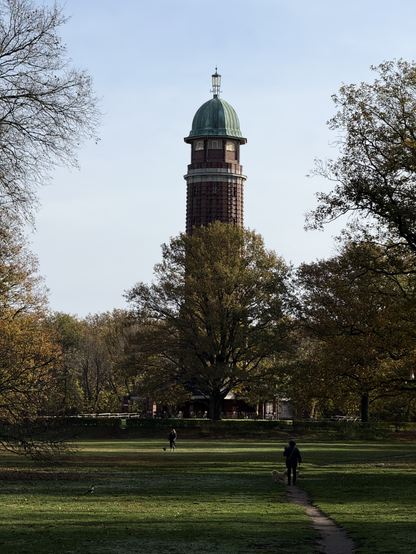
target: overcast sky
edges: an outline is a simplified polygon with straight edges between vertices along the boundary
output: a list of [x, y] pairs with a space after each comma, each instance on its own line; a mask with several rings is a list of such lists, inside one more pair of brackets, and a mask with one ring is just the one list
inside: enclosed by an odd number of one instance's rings
[[185, 230], [186, 184], [183, 178], [190, 160], [190, 147], [182, 139], [189, 134], [195, 111], [211, 97], [211, 76], [217, 66], [222, 78], [222, 98], [233, 106], [239, 116], [241, 131], [248, 141], [241, 149], [241, 161], [246, 179], [244, 198], [245, 225], [263, 235], [266, 246], [296, 265], [329, 256], [333, 251], [333, 238], [340, 228], [332, 225], [323, 232], [304, 232], [304, 214], [316, 206], [314, 192], [329, 189], [329, 184], [318, 178], [306, 178], [316, 158], [336, 157], [337, 150], [330, 145], [335, 138], [325, 124], [335, 112], [331, 97], [342, 85], [375, 79], [369, 67], [394, 58], [414, 61], [416, 44], [416, 2], [409, 0], [327, 0], [152, 0], [66, 0], [65, 13], [72, 17], [61, 32], [74, 66], [86, 69], [93, 78], [97, 94], [102, 98], [103, 123], [99, 133], [101, 142], [85, 144], [79, 154], [81, 170], [57, 169], [51, 184], [40, 191], [41, 208], [36, 217], [36, 232], [31, 236], [32, 248], [40, 260], [40, 270], [50, 290], [51, 309], [83, 316], [126, 306], [122, 293], [139, 281], [151, 282], [154, 264], [161, 260], [161, 244]]

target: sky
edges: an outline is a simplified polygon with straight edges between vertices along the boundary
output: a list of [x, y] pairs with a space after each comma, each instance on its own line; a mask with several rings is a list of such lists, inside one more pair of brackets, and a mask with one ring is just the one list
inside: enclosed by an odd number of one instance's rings
[[85, 69], [93, 78], [96, 94], [101, 98], [102, 124], [98, 132], [101, 141], [85, 143], [79, 151], [80, 170], [61, 168], [54, 170], [51, 183], [39, 190], [40, 208], [36, 216], [36, 229], [30, 236], [32, 251], [39, 257], [40, 272], [49, 288], [51, 309], [82, 317], [127, 306], [123, 294], [137, 282], [151, 283], [154, 265], [161, 260], [161, 245], [185, 230], [186, 188], [184, 177], [190, 160], [190, 146], [182, 139], [189, 134], [196, 110], [211, 97], [211, 76], [217, 67], [222, 76], [221, 97], [236, 110], [247, 145], [241, 147], [240, 163], [247, 178], [244, 195], [244, 225], [262, 234], [266, 246], [295, 266], [334, 254], [334, 238], [339, 232], [342, 223], [329, 225], [323, 232], [304, 232], [305, 213], [316, 208], [315, 192], [330, 190], [331, 185], [320, 177], [307, 178], [315, 159], [336, 158], [335, 136], [326, 123], [336, 112], [331, 96], [344, 84], [372, 82], [375, 76], [369, 67], [393, 59], [415, 60], [416, 45], [416, 2], [409, 0], [285, 0], [152, 0], [66, 0], [63, 12], [71, 18], [60, 32], [74, 67]]

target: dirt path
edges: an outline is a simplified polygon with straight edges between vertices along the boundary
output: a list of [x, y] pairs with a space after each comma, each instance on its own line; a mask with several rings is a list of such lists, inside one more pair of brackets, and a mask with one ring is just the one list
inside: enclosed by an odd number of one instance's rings
[[317, 532], [321, 535], [321, 539], [317, 543], [319, 551], [324, 554], [354, 554], [356, 547], [353, 541], [349, 538], [344, 530], [336, 525], [331, 519], [326, 516], [317, 508], [312, 505], [307, 494], [296, 486], [286, 486], [287, 492], [287, 497], [289, 502], [297, 504], [305, 509], [306, 513], [311, 519], [313, 525]]

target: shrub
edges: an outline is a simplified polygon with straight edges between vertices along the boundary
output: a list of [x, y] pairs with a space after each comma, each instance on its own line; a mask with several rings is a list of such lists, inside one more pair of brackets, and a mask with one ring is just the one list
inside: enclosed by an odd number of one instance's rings
[[326, 438], [339, 439], [361, 439], [370, 440], [387, 438], [391, 430], [391, 426], [389, 423], [371, 422], [367, 423], [342, 421], [305, 421], [301, 420], [293, 422], [293, 429], [296, 434], [320, 437], [325, 436]]
[[173, 428], [191, 433], [195, 433], [201, 436], [220, 437], [230, 436], [243, 438], [261, 434], [272, 434], [279, 431], [292, 430], [291, 422], [286, 421], [268, 420], [227, 420], [216, 421], [208, 419], [137, 419], [126, 419], [126, 426], [130, 434], [147, 434], [151, 433], [165, 436], [169, 429]]

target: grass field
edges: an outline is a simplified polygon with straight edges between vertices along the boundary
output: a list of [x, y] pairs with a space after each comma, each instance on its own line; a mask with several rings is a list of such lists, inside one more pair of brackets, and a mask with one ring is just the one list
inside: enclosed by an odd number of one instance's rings
[[[183, 440], [179, 437], [177, 452], [162, 451], [167, 441], [130, 439], [84, 441], [79, 444], [78, 454], [66, 464], [55, 468], [38, 468], [29, 462], [6, 453], [0, 454], [0, 552], [42, 554], [46, 553], [191, 554], [241, 554], [314, 553], [315, 532], [301, 508], [286, 502], [284, 486], [273, 483], [270, 473], [273, 468], [283, 469], [282, 443], [269, 440], [216, 441], [212, 440]], [[416, 444], [412, 442], [377, 442], [321, 443], [298, 440], [305, 462], [299, 484], [322, 510], [346, 528], [359, 547], [358, 554], [413, 554], [416, 550], [416, 515], [414, 495], [416, 491]], [[84, 494], [93, 483], [95, 488], [94, 494]]]

